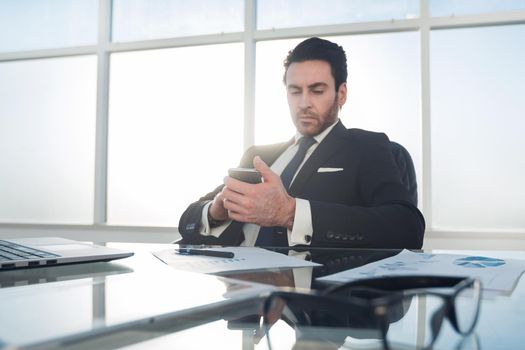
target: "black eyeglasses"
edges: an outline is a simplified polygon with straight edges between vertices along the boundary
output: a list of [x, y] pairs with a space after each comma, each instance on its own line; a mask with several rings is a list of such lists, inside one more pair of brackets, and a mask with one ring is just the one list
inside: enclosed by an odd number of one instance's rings
[[322, 333], [322, 339], [341, 344], [347, 341], [363, 342], [365, 339], [388, 350], [400, 348], [427, 350], [433, 347], [445, 318], [449, 320], [455, 331], [464, 336], [472, 333], [478, 319], [481, 295], [481, 285], [478, 279], [434, 276], [396, 276], [355, 281], [328, 289], [321, 293], [304, 294], [300, 293], [279, 291], [272, 293], [264, 303], [263, 319], [266, 326], [269, 349], [275, 348], [270, 340], [269, 326], [277, 313], [288, 323], [305, 333], [304, 328], [309, 327], [311, 335]]

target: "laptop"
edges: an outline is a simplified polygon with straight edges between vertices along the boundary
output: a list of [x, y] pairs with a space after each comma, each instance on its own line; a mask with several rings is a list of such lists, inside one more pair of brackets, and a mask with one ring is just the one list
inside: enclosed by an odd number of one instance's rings
[[56, 237], [40, 237], [36, 238], [0, 239], [0, 271], [22, 268], [27, 268], [80, 263], [102, 261], [108, 261], [132, 256], [133, 252], [101, 246], [73, 240]]

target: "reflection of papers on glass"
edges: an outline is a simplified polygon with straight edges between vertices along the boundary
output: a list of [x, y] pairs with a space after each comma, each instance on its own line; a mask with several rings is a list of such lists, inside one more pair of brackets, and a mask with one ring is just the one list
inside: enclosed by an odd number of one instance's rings
[[235, 256], [232, 258], [220, 258], [207, 256], [193, 255], [185, 255], [177, 254], [174, 249], [164, 250], [152, 253], [155, 256], [171, 267], [182, 270], [204, 273], [215, 273], [236, 271], [266, 269], [271, 268], [289, 268], [318, 266], [319, 264], [299, 259], [260, 248], [250, 247], [223, 247], [210, 249], [214, 251], [224, 251], [233, 252]]
[[319, 278], [318, 281], [335, 282], [341, 283], [364, 278], [371, 278], [389, 275], [432, 275], [465, 276], [480, 278], [484, 289], [505, 292], [511, 292], [519, 277], [525, 269], [525, 260], [502, 259], [483, 256], [457, 255], [449, 254], [416, 253], [404, 250], [397, 255], [356, 268]]

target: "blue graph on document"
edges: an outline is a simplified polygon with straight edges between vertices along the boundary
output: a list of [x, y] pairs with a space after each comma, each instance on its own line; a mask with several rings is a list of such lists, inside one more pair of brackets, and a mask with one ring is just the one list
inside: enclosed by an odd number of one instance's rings
[[469, 268], [484, 268], [495, 267], [500, 266], [505, 264], [505, 260], [478, 256], [471, 256], [467, 257], [461, 258], [455, 260], [453, 264]]

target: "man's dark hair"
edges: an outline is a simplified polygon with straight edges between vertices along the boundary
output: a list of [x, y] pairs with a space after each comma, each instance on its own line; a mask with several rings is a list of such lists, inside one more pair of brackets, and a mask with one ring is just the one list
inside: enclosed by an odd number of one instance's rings
[[302, 62], [312, 60], [319, 60], [328, 62], [330, 65], [332, 75], [335, 81], [335, 89], [338, 90], [339, 86], [347, 81], [347, 59], [344, 49], [340, 46], [330, 41], [318, 38], [319, 37], [312, 37], [301, 42], [292, 50], [288, 54], [284, 62], [285, 71], [283, 81], [286, 85], [286, 74], [290, 65], [295, 62]]

